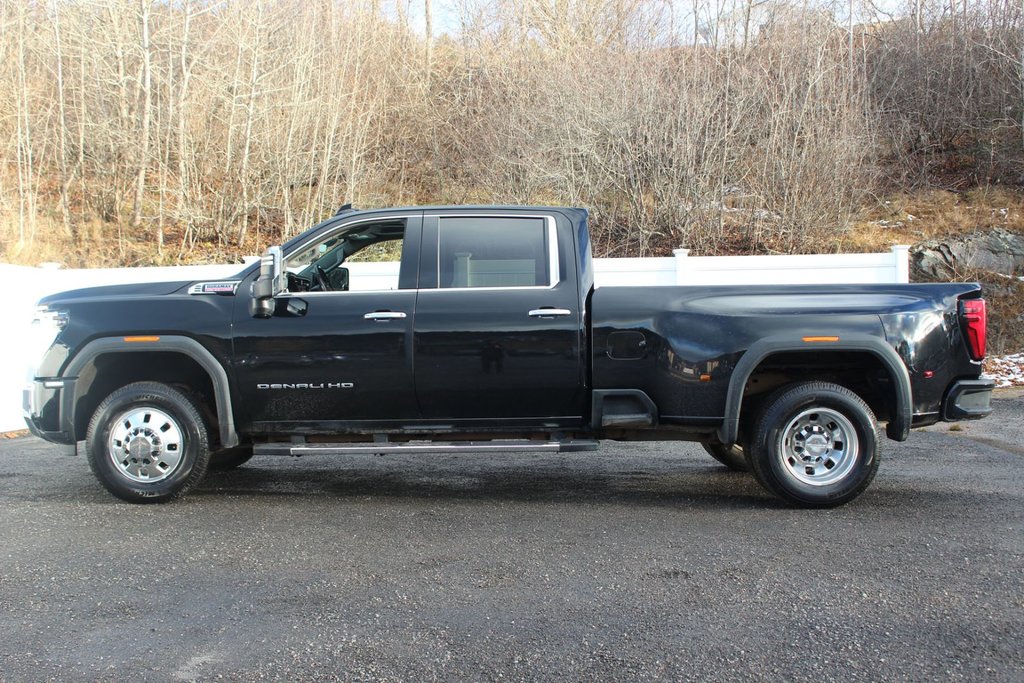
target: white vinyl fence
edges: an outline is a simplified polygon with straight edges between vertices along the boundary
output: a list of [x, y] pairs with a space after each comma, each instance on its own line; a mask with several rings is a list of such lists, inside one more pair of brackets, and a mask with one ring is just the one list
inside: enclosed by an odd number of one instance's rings
[[909, 281], [908, 246], [899, 245], [884, 253], [801, 255], [692, 257], [687, 249], [676, 249], [673, 257], [653, 258], [595, 258], [595, 278], [597, 286], [677, 285], [694, 286], [756, 284], [904, 283]]
[[[597, 286], [681, 285], [686, 286], [752, 284], [906, 283], [909, 278], [907, 246], [895, 246], [887, 253], [763, 256], [691, 257], [686, 249], [676, 250], [673, 257], [647, 258], [595, 259], [595, 277]], [[55, 267], [28, 267], [0, 264], [0, 288], [9, 299], [6, 306], [10, 326], [0, 338], [3, 362], [0, 366], [0, 432], [22, 429], [21, 391], [27, 379], [28, 367], [42, 352], [31, 333], [31, 322], [36, 302], [42, 297], [55, 292], [102, 285], [170, 281], [215, 280], [231, 276], [244, 268], [241, 264], [196, 266], [110, 269], [62, 269]], [[393, 288], [398, 278], [398, 263], [353, 263], [349, 265], [353, 285], [359, 283], [359, 289]]]

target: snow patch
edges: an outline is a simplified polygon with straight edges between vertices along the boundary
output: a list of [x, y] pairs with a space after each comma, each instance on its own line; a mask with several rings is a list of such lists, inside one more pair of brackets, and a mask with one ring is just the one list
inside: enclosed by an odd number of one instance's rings
[[985, 361], [985, 374], [996, 381], [996, 387], [1024, 386], [1024, 353], [988, 357]]

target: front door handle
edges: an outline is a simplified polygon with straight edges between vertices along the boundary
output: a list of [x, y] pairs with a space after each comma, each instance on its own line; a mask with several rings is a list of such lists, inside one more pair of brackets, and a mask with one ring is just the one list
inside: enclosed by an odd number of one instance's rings
[[548, 318], [568, 316], [573, 313], [569, 309], [555, 308], [540, 308], [536, 309], [530, 310], [528, 316], [536, 318]]
[[404, 319], [407, 317], [405, 312], [381, 311], [375, 311], [364, 314], [364, 319], [369, 320], [384, 321], [398, 319]]

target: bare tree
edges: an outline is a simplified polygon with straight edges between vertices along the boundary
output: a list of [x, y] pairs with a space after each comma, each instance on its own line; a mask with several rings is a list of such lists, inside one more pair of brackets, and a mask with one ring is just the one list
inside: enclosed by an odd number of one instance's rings
[[[1015, 176], [1024, 144], [1024, 5], [973, 0], [908, 0], [900, 12], [888, 18], [865, 1], [785, 3], [759, 0], [459, 0], [456, 26], [432, 0], [423, 0], [424, 32], [409, 24], [409, 0], [280, 0], [156, 3], [151, 0], [14, 0], [0, 4], [0, 246], [9, 255], [40, 239], [66, 252], [126, 263], [157, 258], [170, 239], [181, 245], [169, 258], [224, 257], [293, 234], [349, 200], [364, 205], [422, 202], [573, 203], [591, 209], [597, 250], [603, 254], [655, 254], [683, 245], [699, 250], [820, 251], [848, 231], [880, 175], [906, 183], [928, 184], [948, 154], [974, 159], [979, 182]], [[94, 238], [114, 235], [118, 246], [101, 254]]]
[[[140, 67], [141, 77], [142, 107], [139, 142], [139, 158], [133, 207], [132, 227], [137, 229], [141, 224], [146, 185], [146, 175], [150, 154], [150, 134], [152, 115], [152, 61], [150, 35], [151, 0], [139, 0], [140, 43], [141, 63]], [[162, 250], [163, 240], [162, 232], [157, 232], [158, 249]]]

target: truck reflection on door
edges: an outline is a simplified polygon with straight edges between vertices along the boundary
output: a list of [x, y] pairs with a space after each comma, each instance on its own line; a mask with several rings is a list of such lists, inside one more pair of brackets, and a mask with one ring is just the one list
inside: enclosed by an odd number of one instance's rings
[[481, 353], [481, 361], [482, 369], [485, 374], [490, 374], [493, 367], [495, 374], [499, 374], [503, 372], [504, 351], [501, 345], [494, 339], [490, 339], [484, 341]]

